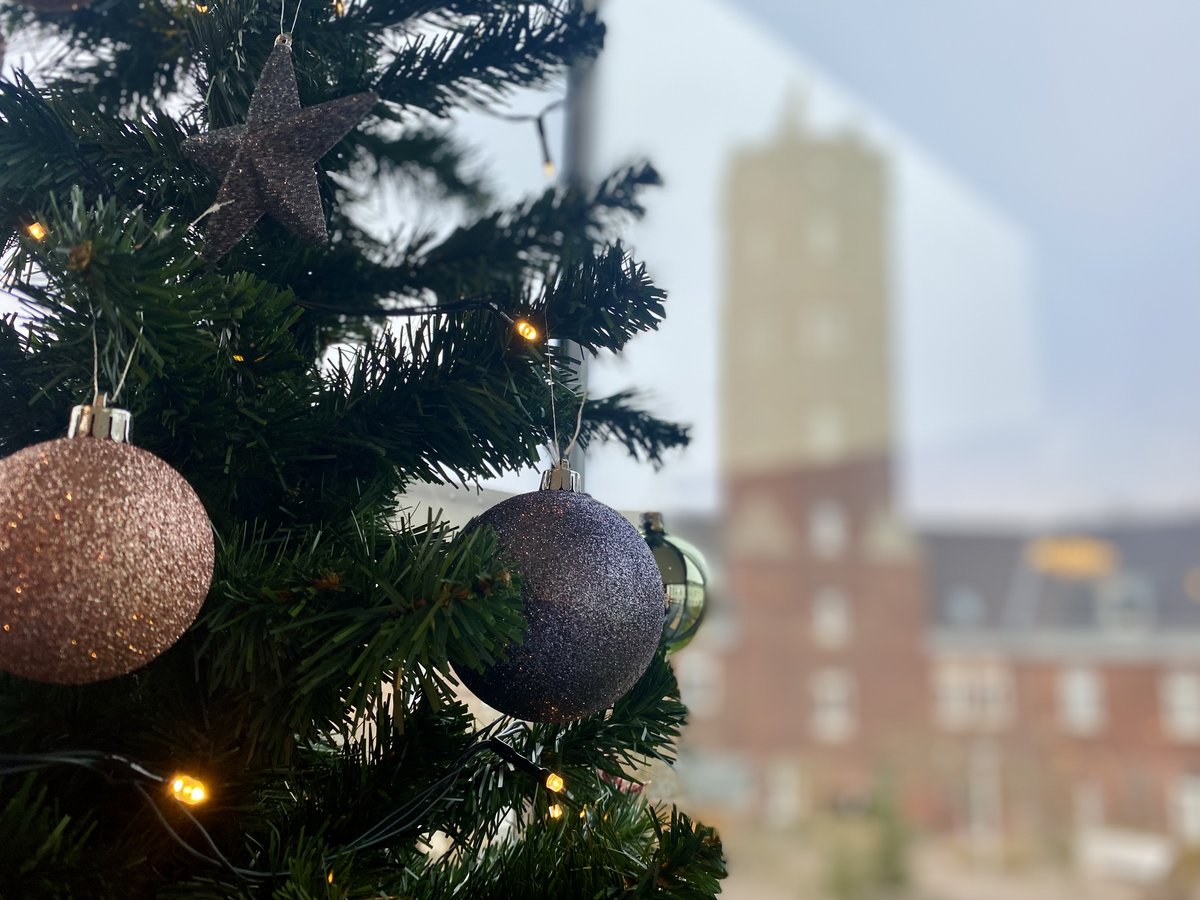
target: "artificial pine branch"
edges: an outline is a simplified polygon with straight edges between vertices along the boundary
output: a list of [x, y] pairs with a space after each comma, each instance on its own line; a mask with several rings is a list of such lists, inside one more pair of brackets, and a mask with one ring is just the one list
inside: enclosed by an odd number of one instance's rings
[[489, 14], [482, 14], [442, 35], [418, 36], [407, 43], [396, 55], [375, 84], [382, 98], [405, 107], [416, 107], [435, 115], [445, 115], [457, 106], [469, 103], [491, 105], [517, 88], [538, 86], [561, 74], [570, 63], [599, 53], [605, 31], [595, 12], [569, 11], [554, 4], [503, 5]]
[[[519, 581], [485, 530], [460, 539], [439, 522], [407, 519], [399, 494], [414, 482], [466, 484], [534, 461], [552, 430], [546, 367], [554, 373], [560, 412], [573, 406], [576, 364], [555, 347], [531, 347], [514, 336], [503, 316], [527, 315], [588, 352], [615, 351], [662, 320], [665, 295], [616, 241], [622, 224], [643, 214], [642, 191], [659, 180], [647, 164], [621, 170], [592, 190], [553, 188], [524, 203], [496, 210], [451, 129], [431, 122], [465, 108], [498, 109], [516, 89], [545, 85], [599, 50], [604, 29], [595, 16], [560, 2], [349, 0], [346, 10], [311, 0], [300, 7], [293, 57], [305, 105], [374, 87], [388, 98], [375, 120], [346, 138], [319, 163], [334, 238], [328, 247], [299, 246], [285, 230], [266, 220], [216, 266], [201, 261], [199, 219], [211, 205], [216, 182], [181, 155], [189, 134], [241, 121], [279, 24], [277, 3], [99, 0], [64, 17], [10, 10], [9, 19], [65, 40], [47, 85], [21, 75], [0, 85], [0, 227], [5, 289], [22, 301], [25, 318], [0, 321], [0, 454], [61, 434], [66, 407], [91, 397], [93, 339], [106, 387], [131, 360], [122, 404], [135, 413], [135, 442], [175, 466], [201, 495], [218, 535], [214, 585], [198, 621], [171, 650], [128, 677], [77, 687], [39, 684], [0, 674], [0, 756], [90, 753], [68, 766], [0, 768], [0, 833], [20, 835], [0, 847], [0, 892], [49, 897], [223, 897], [480, 896], [712, 896], [721, 871], [719, 846], [709, 831], [614, 789], [612, 776], [634, 781], [645, 759], [671, 760], [685, 712], [662, 657], [609, 714], [558, 727], [495, 723], [517, 752], [568, 775], [570, 815], [552, 824], [547, 791], [482, 747], [456, 691], [450, 661], [485, 668], [523, 634]], [[653, 463], [687, 440], [686, 430], [642, 411], [636, 394], [587, 400], [582, 440], [614, 440]], [[396, 184], [420, 203], [398, 242], [380, 241], [351, 200]], [[214, 798], [192, 816], [111, 755], [163, 776], [185, 767], [207, 777]], [[381, 324], [395, 307], [415, 304], [437, 310], [388, 328]], [[446, 835], [452, 850], [441, 858], [422, 849], [433, 833]]]

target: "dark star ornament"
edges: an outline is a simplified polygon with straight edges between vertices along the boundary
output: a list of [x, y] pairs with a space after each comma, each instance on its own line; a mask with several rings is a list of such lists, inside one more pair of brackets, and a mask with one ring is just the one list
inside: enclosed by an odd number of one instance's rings
[[316, 162], [361, 121], [380, 100], [373, 91], [357, 94], [301, 109], [292, 58], [290, 35], [280, 35], [255, 87], [245, 124], [190, 137], [182, 148], [200, 164], [223, 179], [205, 234], [204, 257], [215, 261], [230, 251], [266, 213], [306, 241], [323, 243], [329, 238], [315, 170]]

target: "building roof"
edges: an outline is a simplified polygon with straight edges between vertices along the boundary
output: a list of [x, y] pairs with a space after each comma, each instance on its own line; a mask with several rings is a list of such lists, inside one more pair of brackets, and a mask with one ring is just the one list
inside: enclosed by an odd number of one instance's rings
[[977, 531], [931, 531], [922, 535], [928, 563], [931, 641], [941, 649], [1021, 654], [1101, 654], [1137, 660], [1164, 654], [1200, 657], [1200, 519], [1065, 529], [1057, 532]]

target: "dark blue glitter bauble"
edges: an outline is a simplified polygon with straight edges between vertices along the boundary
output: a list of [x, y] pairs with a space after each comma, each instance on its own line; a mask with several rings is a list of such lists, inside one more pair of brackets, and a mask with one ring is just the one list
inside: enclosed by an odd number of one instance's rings
[[524, 643], [507, 648], [507, 661], [481, 672], [462, 666], [455, 668], [464, 684], [484, 702], [502, 712], [528, 721], [561, 722], [601, 712], [627, 692], [647, 669], [658, 646], [664, 624], [664, 587], [660, 571], [646, 542], [633, 525], [615, 511], [584, 493], [561, 490], [543, 490], [508, 498], [469, 522], [463, 534], [486, 527], [496, 530], [501, 551], [522, 578], [526, 630]]

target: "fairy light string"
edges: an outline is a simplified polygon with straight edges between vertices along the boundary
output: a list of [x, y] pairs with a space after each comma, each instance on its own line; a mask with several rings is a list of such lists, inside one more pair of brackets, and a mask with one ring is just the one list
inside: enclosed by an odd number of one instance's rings
[[536, 113], [528, 114], [505, 113], [487, 110], [481, 110], [487, 115], [500, 120], [517, 123], [533, 123], [542, 156], [543, 169], [547, 177], [553, 177], [557, 172], [547, 135], [546, 122], [548, 115], [564, 106], [567, 98], [559, 98], [549, 103]]
[[[0, 754], [0, 777], [66, 765], [89, 769], [112, 783], [129, 783], [141, 797], [171, 840], [192, 857], [213, 866], [223, 868], [241, 880], [289, 877], [291, 870], [263, 870], [236, 865], [222, 852], [209, 831], [189, 807], [194, 805], [181, 798], [181, 783], [204, 785], [200, 780], [188, 775], [164, 776], [121, 754], [84, 750], [27, 754]], [[504, 716], [474, 733], [475, 739], [450, 765], [444, 774], [342, 848], [325, 856], [322, 865], [329, 867], [343, 854], [376, 847], [417, 825], [447, 797], [472, 759], [481, 753], [491, 752], [503, 762], [522, 772], [556, 797], [556, 804], [564, 801], [565, 783], [561, 775], [529, 759], [504, 740], [517, 734], [521, 727]], [[147, 788], [148, 783], [158, 786], [175, 798], [178, 810], [188, 819], [207, 849], [198, 847], [183, 837], [164, 813], [159, 801]]]

